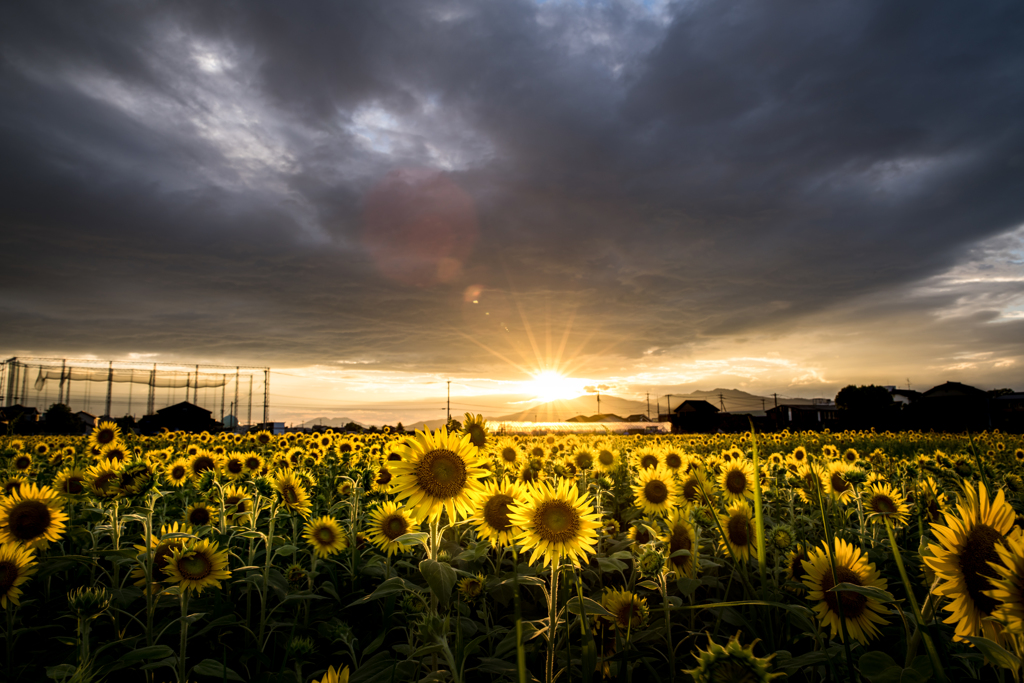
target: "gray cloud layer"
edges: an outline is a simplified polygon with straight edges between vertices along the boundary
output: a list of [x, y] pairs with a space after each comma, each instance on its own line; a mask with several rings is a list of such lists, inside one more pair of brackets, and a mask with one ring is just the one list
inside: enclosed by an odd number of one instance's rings
[[[371, 359], [391, 368], [481, 368], [494, 360], [484, 345], [518, 361], [534, 356], [523, 326], [552, 330], [554, 349], [569, 324], [572, 332], [565, 354], [612, 352], [628, 357], [714, 337], [782, 331], [829, 310], [869, 318], [955, 306], [959, 292], [941, 289], [897, 306], [890, 293], [949, 271], [980, 241], [1024, 224], [1024, 11], [1019, 2], [688, 2], [652, 12], [633, 2], [383, 2], [340, 3], [6, 3], [0, 10], [0, 237], [6, 259], [0, 274], [0, 345], [10, 349], [115, 355], [142, 352], [276, 364], [316, 363], [341, 358]], [[969, 343], [990, 351], [1024, 338], [1024, 319], [981, 328], [997, 304], [979, 299]], [[464, 230], [449, 231], [458, 192], [469, 198]], [[391, 212], [376, 224], [365, 211], [375, 191]]]

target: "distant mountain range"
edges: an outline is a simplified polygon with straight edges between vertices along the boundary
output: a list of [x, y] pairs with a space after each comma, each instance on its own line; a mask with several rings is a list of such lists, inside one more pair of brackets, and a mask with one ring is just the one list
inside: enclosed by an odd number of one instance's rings
[[[487, 420], [495, 422], [510, 421], [532, 421], [549, 422], [564, 421], [580, 415], [613, 414], [625, 418], [631, 415], [648, 414], [648, 405], [646, 401], [639, 401], [608, 395], [601, 395], [599, 411], [596, 393], [575, 398], [531, 405], [518, 412], [496, 417], [485, 416]], [[670, 394], [670, 408], [676, 408], [685, 400], [705, 400], [721, 410], [724, 406], [726, 412], [761, 414], [775, 405], [775, 397], [761, 397], [741, 390], [717, 388], [709, 391], [693, 391], [686, 394]], [[411, 431], [417, 429], [438, 429], [447, 422], [443, 419], [418, 422], [405, 428]], [[650, 403], [650, 415], [652, 419], [666, 412], [666, 400], [663, 396], [659, 402]], [[811, 404], [813, 399], [787, 398], [779, 401], [788, 404]], [[462, 421], [463, 415], [452, 415], [457, 419]]]
[[350, 423], [354, 423], [365, 428], [367, 425], [361, 423], [346, 417], [328, 418], [324, 417], [320, 417], [306, 421], [300, 425], [304, 428], [311, 428], [317, 426], [324, 426], [334, 428], [341, 428]]

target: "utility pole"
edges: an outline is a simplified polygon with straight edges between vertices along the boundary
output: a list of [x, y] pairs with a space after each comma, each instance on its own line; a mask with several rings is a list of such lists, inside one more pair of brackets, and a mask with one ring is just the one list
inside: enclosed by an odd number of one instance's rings
[[762, 405], [762, 409], [764, 412], [765, 408], [765, 399], [763, 398], [761, 398]]
[[597, 394], [597, 411], [599, 415], [601, 414], [600, 401], [600, 391], [598, 391]]
[[671, 395], [667, 395], [667, 401], [666, 412], [667, 414], [671, 414], [672, 410], [671, 405]]
[[647, 414], [649, 421], [650, 419], [650, 414], [649, 395], [649, 391], [646, 395], [647, 399]]
[[776, 409], [778, 406], [778, 398], [777, 393], [773, 393], [773, 395]]
[[725, 412], [724, 399], [723, 394], [720, 393], [718, 396], [719, 396], [720, 402], [721, 412]]
[[451, 420], [450, 407], [450, 386], [451, 382], [450, 379], [447, 383], [447, 419], [450, 423]]
[[907, 385], [908, 391], [911, 390], [911, 383], [909, 378], [907, 378]]

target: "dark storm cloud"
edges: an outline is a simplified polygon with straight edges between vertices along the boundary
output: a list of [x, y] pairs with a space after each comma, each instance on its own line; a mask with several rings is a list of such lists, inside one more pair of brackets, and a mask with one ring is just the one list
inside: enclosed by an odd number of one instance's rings
[[[810, 314], [838, 310], [877, 316], [877, 305], [855, 306], [949, 270], [979, 241], [1024, 223], [1024, 9], [1016, 2], [677, 3], [656, 12], [634, 2], [373, 2], [338, 3], [6, 4], [0, 11], [0, 235], [6, 259], [0, 275], [0, 345], [15, 351], [112, 354], [143, 352], [285, 364], [360, 357], [391, 367], [467, 368], [495, 360], [485, 346], [522, 363], [534, 354], [527, 326], [545, 355], [570, 330], [569, 352], [632, 355], [712, 337], [789, 329]], [[404, 168], [437, 170], [472, 197], [479, 232], [462, 266], [420, 288], [380, 274], [365, 246], [364, 201], [389, 173]], [[955, 294], [913, 299], [914, 311], [956, 304]]]

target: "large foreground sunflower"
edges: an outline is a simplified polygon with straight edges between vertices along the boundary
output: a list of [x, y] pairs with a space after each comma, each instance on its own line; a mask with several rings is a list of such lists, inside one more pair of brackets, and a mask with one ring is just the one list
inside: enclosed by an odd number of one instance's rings
[[519, 530], [515, 537], [524, 551], [532, 551], [531, 564], [542, 558], [546, 567], [554, 560], [556, 564], [565, 556], [577, 567], [587, 554], [591, 554], [598, 540], [599, 518], [588, 498], [581, 498], [575, 484], [563, 479], [555, 487], [546, 482], [533, 487], [527, 492], [525, 501], [512, 507], [509, 514], [511, 524]]
[[[841, 539], [835, 539], [835, 579], [827, 543], [823, 543], [821, 548], [813, 548], [808, 553], [808, 559], [802, 562], [805, 573], [802, 580], [808, 591], [808, 599], [818, 602], [813, 607], [822, 625], [830, 627], [832, 637], [842, 638], [842, 624], [844, 620], [850, 637], [865, 644], [881, 634], [876, 625], [888, 623], [881, 615], [887, 612], [885, 605], [872, 598], [851, 591], [829, 592], [835, 585], [842, 583], [886, 589], [887, 583], [860, 549]], [[843, 615], [840, 619], [840, 606]]]
[[524, 484], [517, 480], [503, 479], [501, 483], [491, 482], [485, 483], [483, 493], [477, 500], [477, 510], [472, 519], [479, 537], [487, 539], [493, 547], [499, 548], [511, 546], [514, 529], [508, 515], [511, 507], [524, 498]]
[[17, 543], [0, 543], [0, 606], [7, 610], [9, 601], [16, 606], [20, 604], [19, 599], [21, 592], [20, 588], [37, 569], [36, 563], [32, 556], [34, 550]]
[[228, 550], [218, 550], [218, 543], [208, 540], [199, 540], [174, 550], [163, 569], [169, 583], [178, 583], [182, 591], [200, 593], [206, 588], [211, 586], [220, 587], [220, 581], [231, 578], [228, 568]]
[[395, 450], [402, 454], [403, 460], [392, 463], [391, 469], [394, 476], [393, 487], [398, 501], [403, 501], [419, 518], [432, 521], [440, 518], [442, 512], [447, 511], [450, 524], [474, 514], [474, 499], [483, 491], [479, 480], [490, 473], [482, 466], [477, 447], [471, 441], [470, 435], [450, 434], [443, 428], [436, 432], [417, 431], [415, 438], [409, 438]]
[[49, 542], [56, 542], [64, 531], [68, 517], [62, 508], [63, 504], [56, 491], [48, 486], [39, 487], [31, 483], [26, 483], [7, 497], [0, 501], [0, 542], [21, 544], [45, 548]]
[[931, 523], [931, 529], [940, 544], [929, 544], [930, 555], [922, 558], [941, 581], [935, 590], [938, 595], [948, 597], [953, 601], [944, 608], [952, 614], [943, 622], [956, 624], [954, 640], [960, 640], [964, 637], [982, 635], [998, 642], [1000, 625], [985, 618], [992, 615], [998, 605], [997, 600], [986, 593], [995, 588], [989, 578], [997, 575], [989, 563], [1002, 564], [996, 545], [1005, 544], [1014, 524], [1015, 512], [1005, 500], [1001, 489], [992, 502], [984, 483], [979, 483], [977, 491], [971, 486], [966, 486], [956, 508], [959, 516], [944, 512], [945, 525]]
[[758, 641], [756, 640], [748, 646], [740, 646], [738, 634], [730, 638], [725, 648], [709, 639], [709, 647], [707, 651], [696, 650], [695, 655], [698, 659], [697, 668], [683, 672], [691, 675], [696, 683], [716, 683], [720, 681], [745, 681], [751, 683], [765, 683], [785, 674], [779, 673], [771, 673], [771, 659], [776, 655], [772, 654], [764, 658], [755, 657], [752, 650]]
[[996, 549], [1001, 563], [989, 563], [994, 575], [990, 582], [994, 585], [994, 590], [986, 591], [986, 595], [997, 601], [999, 605], [992, 616], [1005, 626], [1008, 631], [1018, 636], [1024, 635], [1024, 540], [1019, 535], [1007, 539], [1006, 545], [997, 544]]

